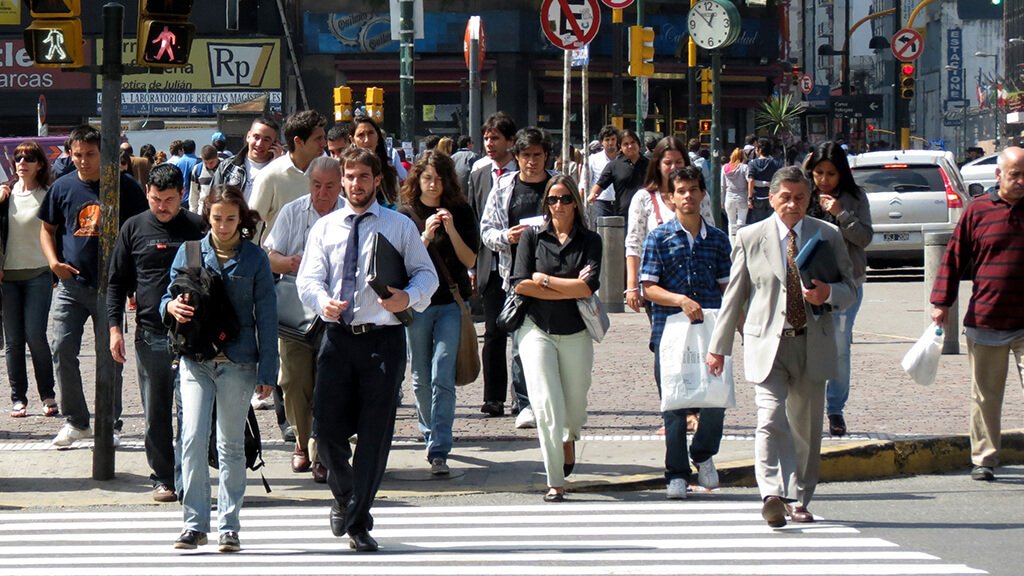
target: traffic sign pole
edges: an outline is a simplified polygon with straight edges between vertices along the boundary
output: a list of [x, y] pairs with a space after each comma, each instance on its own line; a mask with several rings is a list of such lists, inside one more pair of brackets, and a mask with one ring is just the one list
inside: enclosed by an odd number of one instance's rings
[[414, 45], [415, 37], [414, 0], [399, 0], [400, 4], [400, 134], [401, 142], [412, 142], [414, 138], [415, 108], [414, 103]]
[[[642, 83], [640, 78], [636, 78], [636, 133], [639, 140], [639, 144], [642, 152], [644, 149], [644, 130], [645, 120], [641, 113], [643, 106], [644, 95], [643, 90]], [[643, 26], [644, 22], [643, 23], [644, 4], [643, 0], [636, 0], [637, 10], [637, 26]]]
[[711, 51], [712, 95], [711, 118], [712, 122], [711, 133], [711, 172], [713, 176], [711, 180], [712, 210], [716, 226], [720, 229], [726, 229], [723, 225], [722, 212], [718, 207], [722, 206], [721, 197], [721, 180], [718, 176], [721, 172], [721, 63], [721, 51], [717, 49]]

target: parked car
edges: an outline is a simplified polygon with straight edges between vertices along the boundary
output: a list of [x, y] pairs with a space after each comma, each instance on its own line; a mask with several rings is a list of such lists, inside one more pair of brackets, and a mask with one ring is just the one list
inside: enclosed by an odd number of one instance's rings
[[970, 190], [970, 184], [976, 183], [981, 185], [981, 190], [984, 190], [996, 184], [996, 180], [995, 171], [997, 162], [998, 154], [993, 154], [974, 160], [961, 167], [960, 172], [964, 181]]
[[877, 268], [902, 265], [923, 266], [924, 234], [930, 232], [951, 232], [972, 199], [950, 152], [923, 150], [896, 150], [868, 153], [850, 157], [850, 163], [855, 180], [863, 189], [869, 200], [874, 236], [866, 250], [869, 266]]

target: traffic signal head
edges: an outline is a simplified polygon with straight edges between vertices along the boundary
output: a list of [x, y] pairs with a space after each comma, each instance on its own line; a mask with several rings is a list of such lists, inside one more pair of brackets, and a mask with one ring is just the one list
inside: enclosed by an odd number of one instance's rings
[[653, 44], [655, 36], [653, 28], [638, 26], [629, 26], [629, 74], [634, 77], [649, 77], [654, 75], [654, 48]]
[[159, 68], [169, 68], [186, 66], [189, 61], [189, 54], [196, 28], [188, 21], [194, 0], [139, 0], [139, 16], [137, 40], [137, 61], [140, 65]]
[[915, 87], [916, 81], [914, 76], [915, 72], [915, 65], [908, 63], [906, 63], [901, 66], [901, 73], [899, 89], [900, 98], [907, 100], [913, 99], [915, 92]]
[[30, 15], [34, 18], [75, 18], [79, 17], [81, 12], [80, 5], [80, 0], [29, 0]]
[[712, 121], [709, 119], [701, 119], [699, 122], [699, 132], [703, 134], [711, 132], [712, 128]]
[[365, 100], [365, 106], [367, 115], [377, 123], [381, 124], [383, 120], [384, 92], [382, 88], [376, 87], [370, 87], [366, 89]]
[[703, 105], [711, 105], [713, 98], [711, 76], [711, 70], [706, 68], [701, 70], [700, 75], [701, 87], [700, 85], [701, 103]]
[[27, 52], [37, 66], [69, 68], [84, 66], [82, 28], [80, 19], [80, 0], [28, 0], [31, 17], [36, 18], [24, 31], [24, 40]]
[[352, 95], [351, 87], [345, 86], [334, 87], [334, 116], [335, 122], [350, 122], [353, 118]]

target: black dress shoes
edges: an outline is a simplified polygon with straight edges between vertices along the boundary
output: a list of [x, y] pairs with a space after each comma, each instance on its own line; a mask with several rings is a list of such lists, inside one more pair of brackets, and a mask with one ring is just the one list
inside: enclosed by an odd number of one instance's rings
[[786, 517], [787, 508], [785, 504], [781, 498], [777, 496], [769, 496], [764, 501], [762, 509], [762, 517], [770, 527], [775, 528], [783, 527], [787, 524]]
[[828, 417], [830, 435], [840, 437], [847, 434], [847, 428], [844, 417], [840, 414], [830, 414]]
[[349, 544], [350, 548], [359, 552], [376, 552], [379, 548], [378, 544], [374, 538], [367, 532], [359, 532], [361, 533], [350, 534], [350, 540]]
[[813, 514], [809, 512], [805, 506], [799, 505], [794, 505], [786, 504], [786, 512], [792, 522], [797, 523], [811, 523], [815, 522]]
[[345, 536], [346, 530], [346, 522], [345, 511], [339, 504], [335, 503], [331, 508], [330, 515], [330, 525], [333, 536], [340, 537]]
[[487, 401], [481, 406], [480, 411], [484, 414], [490, 417], [498, 417], [504, 415], [504, 406], [502, 402], [492, 401]]

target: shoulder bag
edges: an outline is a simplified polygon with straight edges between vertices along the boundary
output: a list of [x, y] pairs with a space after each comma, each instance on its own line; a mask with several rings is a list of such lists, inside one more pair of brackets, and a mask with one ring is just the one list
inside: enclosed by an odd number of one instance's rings
[[305, 306], [300, 300], [294, 275], [282, 275], [275, 284], [275, 291], [277, 296], [278, 328], [279, 336], [287, 340], [303, 344], [314, 345], [321, 335], [324, 324], [318, 313]]
[[580, 298], [575, 300], [581, 317], [591, 338], [596, 342], [600, 343], [610, 327], [610, 321], [602, 302], [596, 293], [592, 293], [588, 298]]

